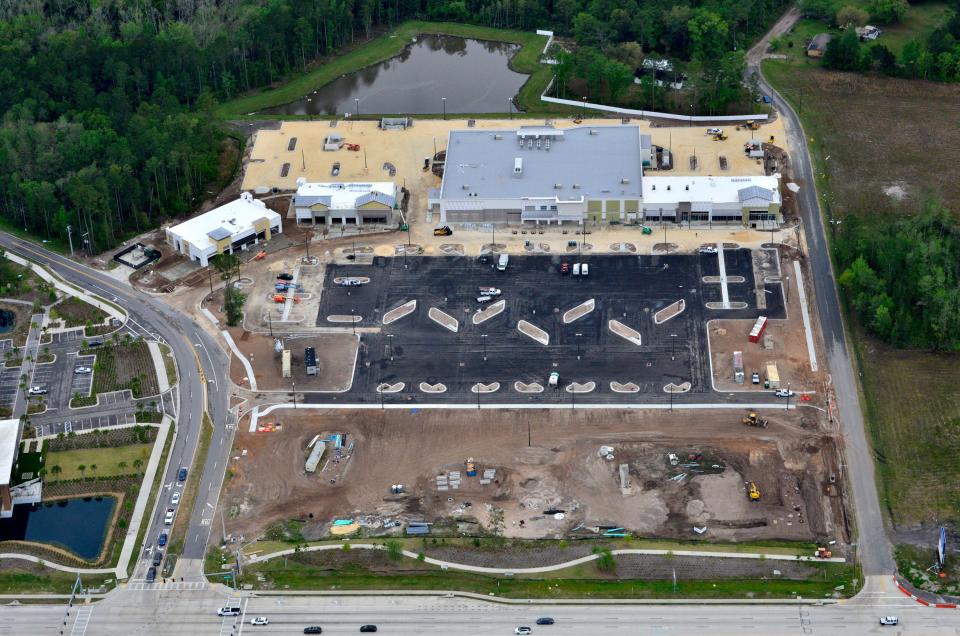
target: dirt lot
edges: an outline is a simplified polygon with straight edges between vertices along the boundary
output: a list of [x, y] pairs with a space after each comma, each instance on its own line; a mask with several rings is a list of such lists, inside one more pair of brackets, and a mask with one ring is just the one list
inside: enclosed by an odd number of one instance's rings
[[[282, 378], [282, 359], [274, 351], [274, 339], [266, 335], [255, 335], [235, 327], [230, 332], [239, 349], [251, 361], [259, 389], [265, 391], [289, 391], [292, 383], [296, 383], [297, 391], [316, 391], [339, 392], [349, 390], [353, 380], [354, 368], [357, 356], [358, 338], [350, 333], [318, 333], [307, 336], [286, 339], [286, 346], [291, 352], [291, 379]], [[304, 349], [309, 346], [315, 347], [320, 370], [318, 376], [307, 376], [304, 361]], [[230, 373], [232, 381], [240, 386], [249, 387], [246, 370], [236, 357], [232, 355]]]
[[[812, 372], [801, 314], [801, 306], [791, 258], [783, 258], [780, 263], [782, 275], [778, 277], [786, 286], [787, 318], [783, 320], [769, 320], [763, 335], [772, 341], [772, 348], [764, 349], [764, 340], [758, 343], [749, 342], [748, 337], [755, 320], [712, 320], [708, 324], [715, 387], [720, 391], [740, 391], [763, 390], [762, 385], [751, 385], [751, 373], [758, 372], [763, 380], [767, 362], [776, 362], [783, 389], [789, 386], [794, 392], [815, 391], [822, 392], [825, 375], [822, 371]], [[733, 351], [742, 351], [745, 374], [745, 384], [736, 384], [733, 377]], [[769, 275], [776, 274], [776, 262], [773, 258], [771, 271], [763, 270]], [[811, 402], [820, 403], [824, 400], [821, 396], [811, 396]], [[768, 256], [774, 253], [769, 250], [758, 251]], [[809, 307], [811, 314], [815, 314], [815, 307]], [[818, 360], [823, 360], [821, 347]]]
[[[699, 412], [553, 411], [547, 421], [530, 411], [500, 411], [495, 414], [469, 411], [338, 411], [284, 412], [280, 433], [239, 433], [231, 467], [233, 475], [225, 495], [228, 532], [250, 538], [279, 519], [310, 518], [303, 531], [307, 539], [324, 536], [332, 518], [368, 516], [375, 526], [387, 519], [435, 521], [435, 531], [501, 534], [514, 537], [563, 537], [579, 526], [622, 526], [638, 535], [691, 538], [694, 526], [706, 527], [705, 540], [845, 538], [845, 524], [840, 498], [827, 495], [830, 474], [836, 472], [837, 450], [832, 439], [806, 427], [816, 426], [795, 413], [771, 412], [769, 429], [751, 429], [739, 425], [739, 411]], [[354, 448], [348, 458], [308, 476], [302, 468], [312, 436], [329, 431], [343, 431]], [[461, 488], [438, 492], [435, 476], [461, 470]], [[621, 495], [618, 465], [629, 464], [630, 493]], [[763, 495], [760, 503], [748, 502], [744, 482], [755, 481]], [[467, 477], [464, 462], [470, 455], [477, 461], [478, 477]], [[483, 486], [478, 482], [485, 469], [496, 469], [493, 483]], [[601, 444], [613, 447], [613, 461], [597, 454]], [[405, 484], [407, 495], [391, 495], [390, 484]], [[676, 467], [668, 462], [668, 452], [679, 455]], [[564, 510], [562, 520], [544, 510]], [[697, 468], [687, 457], [700, 454]], [[669, 418], [671, 434], [660, 432]]]

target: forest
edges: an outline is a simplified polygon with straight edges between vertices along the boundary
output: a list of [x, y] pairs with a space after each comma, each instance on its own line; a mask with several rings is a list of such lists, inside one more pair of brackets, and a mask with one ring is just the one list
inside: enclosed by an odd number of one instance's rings
[[960, 351], [960, 224], [939, 201], [926, 200], [917, 215], [876, 219], [855, 215], [846, 216], [835, 241], [835, 251], [841, 273], [838, 281], [867, 330], [887, 343], [900, 347], [925, 347], [942, 351]]

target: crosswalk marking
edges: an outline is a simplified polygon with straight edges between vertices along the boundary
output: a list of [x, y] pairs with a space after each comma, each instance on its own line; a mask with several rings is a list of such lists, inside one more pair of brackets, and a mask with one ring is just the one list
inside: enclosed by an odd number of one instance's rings
[[75, 620], [71, 632], [71, 636], [84, 636], [92, 614], [94, 607], [90, 606], [86, 606], [78, 608]]

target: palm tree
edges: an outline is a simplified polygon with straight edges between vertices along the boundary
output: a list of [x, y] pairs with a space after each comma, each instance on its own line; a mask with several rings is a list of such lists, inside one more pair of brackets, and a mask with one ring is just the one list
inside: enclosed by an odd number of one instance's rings
[[124, 472], [128, 466], [127, 462], [121, 460], [118, 464], [118, 469], [122, 472]]
[[62, 473], [62, 469], [60, 465], [53, 465], [50, 469], [50, 473], [55, 476], [57, 476]]
[[85, 474], [86, 466], [85, 464], [80, 464], [79, 466], [78, 464], [78, 469], [81, 474], [82, 478]]
[[134, 459], [133, 464], [134, 468], [138, 470], [143, 466], [143, 461], [140, 459]]
[[97, 466], [96, 464], [91, 464], [90, 467], [91, 472], [95, 475], [96, 474]]

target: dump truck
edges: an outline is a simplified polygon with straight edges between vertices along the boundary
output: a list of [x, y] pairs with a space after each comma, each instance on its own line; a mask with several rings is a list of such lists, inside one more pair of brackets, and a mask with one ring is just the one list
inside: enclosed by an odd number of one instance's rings
[[468, 477], [473, 477], [477, 475], [476, 467], [475, 463], [472, 457], [467, 459], [465, 463], [466, 465], [466, 473]]
[[752, 501], [760, 501], [760, 492], [755, 482], [749, 482], [747, 491], [748, 493], [748, 498]]
[[764, 418], [759, 417], [756, 412], [750, 412], [741, 419], [741, 423], [745, 425], [750, 426], [766, 428], [768, 424], [768, 420]]

